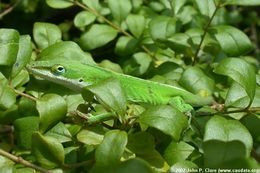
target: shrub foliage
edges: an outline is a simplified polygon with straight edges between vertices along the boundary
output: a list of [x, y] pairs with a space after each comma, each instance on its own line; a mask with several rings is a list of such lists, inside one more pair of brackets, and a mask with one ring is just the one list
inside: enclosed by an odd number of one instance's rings
[[[260, 55], [259, 43], [260, 14], [256, 7], [260, 4], [260, 0], [57, 0], [35, 1], [16, 0], [0, 2], [0, 156], [0, 172], [22, 172], [31, 173], [35, 171], [59, 173], [64, 172], [117, 173], [132, 172], [148, 173], [157, 172], [178, 172], [179, 168], [190, 170], [226, 168], [231, 169], [255, 169], [259, 167], [260, 153], [260, 79], [259, 59]], [[214, 104], [201, 107], [194, 107], [188, 116], [169, 105], [147, 105], [129, 102], [117, 80], [107, 80], [79, 94], [61, 86], [30, 75], [25, 67], [29, 62], [37, 60], [58, 60], [62, 61], [73, 60], [85, 63], [95, 64], [114, 71], [183, 88], [202, 97], [210, 96], [214, 98]], [[108, 117], [112, 115], [113, 119], [99, 121], [95, 116]], [[100, 102], [92, 102], [94, 95], [99, 98]]]

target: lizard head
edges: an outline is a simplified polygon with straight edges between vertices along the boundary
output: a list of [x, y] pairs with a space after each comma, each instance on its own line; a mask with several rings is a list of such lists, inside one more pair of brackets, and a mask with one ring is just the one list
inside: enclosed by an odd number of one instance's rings
[[27, 69], [29, 73], [34, 75], [34, 76], [42, 78], [55, 83], [60, 84], [71, 89], [75, 91], [81, 91], [82, 88], [91, 84], [90, 82], [84, 81], [83, 76], [83, 69], [87, 68], [84, 64], [84, 68], [81, 63], [71, 62], [50, 61], [34, 61], [26, 66]]

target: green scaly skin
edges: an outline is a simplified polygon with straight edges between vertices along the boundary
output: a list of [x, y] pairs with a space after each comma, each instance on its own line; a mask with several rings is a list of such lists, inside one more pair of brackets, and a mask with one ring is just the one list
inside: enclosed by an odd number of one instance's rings
[[114, 78], [119, 80], [126, 95], [128, 100], [132, 102], [141, 103], [147, 103], [155, 105], [164, 104], [168, 104], [173, 97], [180, 96], [185, 102], [194, 106], [200, 106], [207, 105], [212, 103], [212, 98], [207, 98], [198, 96], [191, 93], [181, 88], [143, 79], [138, 78], [123, 74], [118, 73], [99, 67], [95, 65], [84, 64], [74, 61], [67, 61], [63, 62], [59, 61], [55, 61], [36, 61], [32, 63], [27, 66], [27, 70], [32, 74], [50, 81], [55, 83], [60, 84], [73, 90], [80, 92], [84, 87], [95, 84], [103, 80], [110, 78]]

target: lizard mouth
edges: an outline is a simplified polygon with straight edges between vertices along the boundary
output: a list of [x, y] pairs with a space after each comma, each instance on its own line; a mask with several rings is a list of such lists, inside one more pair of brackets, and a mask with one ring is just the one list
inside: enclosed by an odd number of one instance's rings
[[39, 77], [42, 79], [48, 80], [48, 81], [65, 86], [65, 87], [77, 92], [81, 92], [82, 88], [83, 88], [88, 85], [91, 85], [85, 82], [84, 82], [82, 78], [76, 79], [70, 79], [65, 77], [61, 75], [56, 75], [52, 73], [49, 67], [38, 67], [37, 65], [31, 64], [29, 65], [27, 65], [26, 68], [28, 71], [28, 72], [34, 76]]

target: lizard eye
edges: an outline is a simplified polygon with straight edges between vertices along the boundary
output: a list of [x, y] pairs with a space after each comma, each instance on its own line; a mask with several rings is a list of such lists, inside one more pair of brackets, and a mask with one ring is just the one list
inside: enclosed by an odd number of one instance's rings
[[64, 73], [65, 72], [65, 68], [61, 65], [54, 65], [51, 70], [53, 74], [54, 73], [56, 75], [60, 75]]

